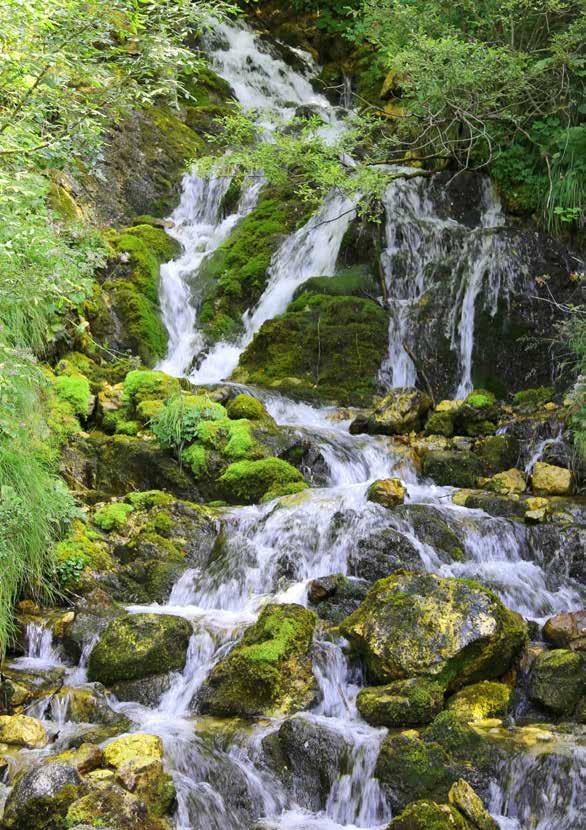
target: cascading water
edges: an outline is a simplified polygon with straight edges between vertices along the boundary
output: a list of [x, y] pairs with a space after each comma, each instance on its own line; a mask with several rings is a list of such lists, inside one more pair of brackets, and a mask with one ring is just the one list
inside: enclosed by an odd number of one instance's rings
[[458, 399], [471, 392], [476, 307], [479, 294], [491, 315], [495, 315], [499, 299], [506, 300], [518, 274], [523, 271], [523, 264], [501, 233], [505, 222], [498, 196], [487, 177], [482, 186], [480, 220], [472, 229], [450, 214], [450, 205], [444, 189], [435, 187], [434, 179], [416, 177], [395, 179], [387, 190], [384, 200], [386, 215], [386, 245], [381, 260], [386, 285], [387, 303], [390, 312], [388, 357], [381, 368], [381, 382], [388, 387], [414, 386], [417, 379], [417, 370], [412, 357], [418, 345], [410, 340], [421, 308], [425, 308], [425, 296], [440, 280], [447, 299], [446, 330], [452, 349], [458, 356], [459, 381], [453, 395]]
[[[387, 437], [353, 436], [333, 409], [320, 409], [253, 389], [277, 422], [310, 433], [324, 460], [328, 478], [325, 486], [265, 504], [223, 510], [223, 546], [204, 570], [188, 569], [177, 581], [166, 604], [129, 607], [129, 611], [180, 615], [193, 624], [185, 669], [174, 675], [155, 706], [113, 701], [114, 708], [131, 719], [133, 730], [161, 735], [177, 792], [176, 830], [247, 830], [252, 826], [290, 830], [371, 830], [388, 826], [391, 811], [373, 772], [385, 730], [370, 728], [357, 714], [356, 696], [364, 682], [358, 667], [349, 664], [340, 642], [321, 641], [319, 628], [314, 645], [314, 672], [321, 694], [312, 710], [294, 716], [334, 736], [348, 748], [320, 809], [308, 809], [267, 766], [262, 743], [282, 726], [280, 719], [256, 723], [245, 729], [235, 728], [228, 741], [207, 741], [198, 732], [207, 722], [193, 711], [198, 691], [215, 663], [225, 655], [268, 601], [308, 603], [308, 581], [336, 573], [356, 577], [359, 547], [392, 528], [413, 549], [417, 567], [448, 576], [474, 577], [493, 587], [510, 607], [535, 620], [580, 605], [585, 601], [572, 581], [554, 580], [532, 559], [526, 526], [453, 505], [450, 490], [421, 481], [403, 446]], [[484, 217], [477, 233], [452, 218], [440, 219], [427, 182], [396, 180], [387, 191], [387, 248], [382, 259], [391, 311], [389, 359], [381, 371], [387, 385], [411, 385], [416, 372], [407, 348], [410, 318], [447, 252], [454, 262], [454, 314], [448, 324], [461, 358], [461, 393], [470, 386], [475, 303], [486, 281], [491, 304], [510, 281], [508, 254], [498, 241], [501, 214], [489, 189], [484, 194]], [[181, 204], [173, 215], [170, 233], [182, 243], [184, 253], [162, 270], [161, 303], [170, 339], [169, 354], [160, 367], [176, 375], [188, 373], [201, 344], [197, 330], [197, 268], [254, 205], [259, 185], [249, 187], [233, 215], [222, 219], [221, 205], [229, 183], [221, 179], [202, 180], [192, 174], [185, 179]], [[296, 288], [310, 276], [333, 274], [343, 236], [354, 214], [353, 204], [333, 193], [317, 215], [282, 244], [271, 264], [268, 285], [258, 305], [244, 316], [245, 335], [238, 344], [218, 344], [190, 377], [200, 382], [220, 381], [231, 373], [240, 353], [263, 322], [284, 311]], [[220, 26], [209, 44], [214, 68], [230, 82], [242, 104], [289, 116], [297, 105], [314, 105], [333, 124], [336, 113], [310, 86], [311, 62], [298, 54], [304, 71], [293, 72], [247, 28]], [[580, 774], [584, 752], [573, 752], [570, 773], [563, 764], [520, 755], [493, 784], [491, 808], [505, 830], [580, 826]], [[407, 487], [406, 505], [392, 512], [367, 500], [366, 492], [372, 480], [398, 475]], [[463, 561], [451, 560], [419, 529], [417, 511], [444, 522], [460, 543]], [[30, 629], [28, 660], [56, 660], [46, 633]], [[67, 715], [67, 699], [52, 707], [48, 699], [38, 714], [61, 726]], [[69, 687], [86, 683], [85, 666], [94, 641], [86, 641], [79, 667], [66, 677]], [[550, 798], [545, 800], [538, 784], [544, 769], [556, 783]], [[525, 777], [536, 783], [524, 787]]]

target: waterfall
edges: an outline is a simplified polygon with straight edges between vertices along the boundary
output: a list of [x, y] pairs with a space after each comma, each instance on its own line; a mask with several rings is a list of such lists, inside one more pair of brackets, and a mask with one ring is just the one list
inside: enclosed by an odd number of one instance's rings
[[40, 671], [62, 665], [59, 655], [53, 645], [53, 632], [44, 625], [36, 623], [28, 623], [25, 630], [27, 646], [26, 655], [15, 660], [10, 665], [21, 670], [31, 669]]
[[436, 185], [442, 177], [395, 179], [384, 195], [385, 217], [385, 246], [381, 259], [390, 314], [388, 356], [380, 370], [380, 381], [389, 388], [415, 385], [418, 373], [411, 354], [418, 352], [417, 343], [411, 339], [427, 294], [440, 283], [446, 297], [445, 335], [458, 358], [459, 378], [453, 397], [463, 397], [472, 390], [472, 378], [475, 318], [478, 297], [482, 293], [484, 307], [494, 316], [500, 299], [507, 300], [516, 276], [524, 267], [502, 233], [505, 221], [499, 199], [488, 178], [483, 179], [480, 197], [480, 222], [471, 228], [455, 217], [445, 187]]

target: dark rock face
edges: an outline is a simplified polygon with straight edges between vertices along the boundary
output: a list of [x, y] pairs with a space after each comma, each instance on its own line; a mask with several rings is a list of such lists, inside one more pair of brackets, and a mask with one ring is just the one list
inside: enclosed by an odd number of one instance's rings
[[563, 649], [556, 649], [552, 651], [541, 652], [536, 658], [532, 667], [529, 679], [529, 696], [533, 701], [558, 714], [569, 716], [573, 714], [586, 691], [586, 654]]
[[436, 450], [426, 454], [423, 464], [423, 475], [430, 477], [437, 485], [467, 488], [475, 487], [477, 480], [483, 473], [483, 466], [481, 460], [471, 452], [448, 451]]
[[370, 585], [366, 580], [349, 578], [339, 574], [322, 577], [311, 582], [308, 591], [308, 596], [310, 603], [320, 618], [334, 624], [340, 623], [343, 619], [356, 610], [367, 594]]
[[299, 715], [284, 722], [277, 732], [273, 733], [263, 740], [263, 746], [268, 764], [281, 777], [297, 803], [309, 810], [316, 811], [324, 808], [332, 785], [345, 767], [352, 748], [342, 735], [311, 719]]
[[398, 531], [391, 528], [386, 528], [375, 532], [367, 538], [359, 539], [355, 549], [350, 553], [348, 566], [351, 574], [372, 583], [401, 569], [418, 570], [423, 570], [421, 558], [416, 548], [408, 538]]
[[554, 524], [546, 524], [534, 527], [529, 530], [527, 536], [530, 553], [535, 560], [539, 564], [553, 577], [559, 579], [571, 578], [582, 584], [586, 584], [586, 526], [579, 524], [565, 528]]
[[586, 651], [586, 609], [581, 611], [558, 614], [548, 620], [543, 629], [543, 634], [546, 640], [553, 644], [556, 648], [569, 648], [574, 651]]

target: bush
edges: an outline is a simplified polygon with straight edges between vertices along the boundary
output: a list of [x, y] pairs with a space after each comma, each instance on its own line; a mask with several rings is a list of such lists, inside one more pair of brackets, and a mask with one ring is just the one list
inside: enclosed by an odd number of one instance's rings
[[162, 446], [174, 450], [180, 455], [184, 446], [198, 437], [198, 429], [201, 422], [206, 420], [213, 421], [225, 418], [227, 414], [225, 408], [204, 395], [177, 395], [168, 400], [163, 407], [153, 418], [150, 423], [150, 427]]

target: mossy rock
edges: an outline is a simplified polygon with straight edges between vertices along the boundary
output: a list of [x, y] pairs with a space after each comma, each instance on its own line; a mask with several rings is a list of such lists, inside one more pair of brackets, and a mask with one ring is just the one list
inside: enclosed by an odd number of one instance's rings
[[233, 376], [240, 381], [276, 389], [299, 398], [344, 404], [364, 404], [369, 402], [378, 389], [378, 372], [386, 351], [388, 321], [386, 313], [376, 302], [364, 298], [305, 293], [289, 305], [285, 314], [265, 322], [250, 344], [241, 356], [239, 366]]
[[296, 210], [291, 208], [291, 203], [280, 195], [263, 197], [257, 206], [241, 221], [233, 232], [202, 265], [198, 275], [198, 284], [203, 287], [203, 297], [198, 318], [199, 325], [211, 342], [233, 338], [242, 332], [242, 314], [258, 302], [267, 284], [269, 267], [272, 256], [280, 243], [293, 229], [297, 216]]
[[66, 537], [54, 547], [54, 559], [57, 573], [63, 588], [74, 588], [76, 583], [82, 578], [83, 571], [102, 572], [110, 571], [114, 566], [114, 562], [106, 544], [100, 539], [96, 537], [100, 534], [93, 532], [81, 520], [75, 520], [72, 524]]
[[392, 820], [387, 830], [475, 830], [475, 826], [466, 821], [456, 807], [448, 804], [441, 804], [428, 800], [420, 800], [408, 805], [403, 812]]
[[75, 767], [69, 764], [56, 764], [37, 766], [18, 776], [6, 802], [1, 827], [5, 830], [64, 830], [67, 826], [65, 818], [69, 807], [84, 791], [81, 777]]
[[180, 392], [180, 387], [177, 379], [160, 371], [156, 371], [140, 369], [131, 371], [124, 379], [123, 388], [123, 400], [131, 407], [135, 408], [144, 401], [158, 400], [163, 401]]
[[443, 561], [450, 563], [456, 561], [463, 561], [465, 557], [463, 541], [449, 525], [444, 514], [433, 505], [410, 503], [395, 510], [397, 515], [409, 522], [417, 539], [424, 544], [430, 545]]
[[104, 781], [94, 779], [88, 783], [87, 792], [70, 805], [67, 812], [65, 827], [74, 828], [79, 825], [97, 828], [116, 828], [116, 830], [168, 830], [169, 826], [167, 821], [151, 814], [146, 803], [140, 798], [124, 789], [107, 776]]
[[57, 398], [69, 404], [76, 415], [84, 419], [90, 414], [90, 404], [92, 399], [91, 395], [90, 384], [87, 378], [80, 373], [74, 372], [70, 374], [64, 374], [57, 377], [54, 381], [54, 387]]
[[375, 776], [379, 779], [395, 810], [401, 810], [408, 804], [417, 799], [427, 798], [439, 801], [446, 801], [450, 788], [460, 777], [461, 769], [459, 765], [453, 762], [441, 745], [435, 742], [424, 742], [417, 732], [413, 730], [389, 736], [382, 742], [375, 770]]
[[357, 417], [350, 425], [350, 432], [355, 435], [360, 433], [389, 435], [406, 434], [420, 428], [427, 413], [431, 406], [431, 399], [427, 394], [418, 390], [409, 388], [397, 388], [387, 394], [372, 412]]
[[473, 453], [468, 451], [446, 450], [434, 450], [427, 453], [423, 460], [423, 475], [430, 478], [438, 485], [465, 488], [472, 488], [476, 486], [478, 478], [482, 476], [484, 471], [481, 460]]
[[100, 508], [94, 513], [93, 522], [100, 529], [107, 532], [120, 530], [127, 524], [130, 514], [134, 511], [134, 507], [130, 504], [126, 504], [122, 502], [113, 502]]
[[498, 416], [498, 411], [494, 394], [486, 390], [475, 390], [466, 397], [461, 408], [458, 413], [457, 423], [458, 433], [474, 437], [490, 435], [496, 433], [496, 423]]
[[312, 294], [336, 296], [344, 296], [371, 297], [380, 293], [380, 286], [370, 271], [362, 266], [355, 266], [347, 268], [333, 276], [312, 277], [297, 288], [293, 296], [294, 301], [305, 293]]
[[219, 483], [228, 501], [237, 504], [250, 504], [260, 502], [263, 498], [276, 496], [298, 491], [308, 486], [299, 471], [287, 462], [276, 458], [267, 458], [256, 461], [242, 461], [231, 464], [219, 479]]
[[140, 679], [168, 671], [183, 669], [186, 660], [187, 650], [192, 631], [190, 624], [182, 618], [168, 615], [146, 614], [127, 614], [112, 621], [106, 628], [90, 655], [88, 666], [88, 678], [92, 681], [98, 681], [108, 686], [120, 681]]
[[316, 689], [310, 652], [316, 620], [316, 614], [298, 605], [267, 605], [262, 611], [257, 622], [247, 629], [242, 639], [224, 659], [217, 663], [209, 675], [199, 697], [201, 712], [224, 716], [245, 716], [288, 714], [308, 707], [315, 697]]
[[574, 713], [582, 697], [586, 695], [586, 654], [563, 649], [557, 649], [552, 651], [545, 651], [537, 655], [533, 664], [529, 679], [529, 696], [533, 701], [558, 714], [569, 716]]
[[228, 417], [235, 420], [246, 419], [246, 420], [259, 421], [270, 419], [269, 415], [261, 401], [248, 394], [239, 394], [229, 402], [226, 408]]
[[48, 736], [44, 726], [39, 719], [23, 715], [0, 715], [0, 742], [5, 744], [28, 748], [29, 749], [40, 749], [46, 746], [48, 742]]
[[554, 391], [552, 387], [536, 387], [517, 392], [513, 397], [513, 407], [523, 414], [531, 414], [553, 399]]
[[510, 704], [512, 695], [512, 688], [506, 684], [493, 681], [484, 681], [466, 687], [456, 693], [447, 701], [446, 708], [466, 723], [493, 718], [505, 717]]
[[454, 434], [455, 424], [455, 413], [451, 411], [434, 411], [429, 417], [425, 425], [425, 435], [442, 435], [446, 437], [450, 437]]
[[443, 707], [444, 691], [442, 684], [424, 679], [413, 678], [406, 680], [399, 680], [385, 686], [363, 688], [358, 694], [357, 703], [358, 710], [364, 719], [373, 726], [384, 726], [388, 727], [421, 725], [431, 722]]
[[474, 446], [475, 452], [483, 462], [486, 474], [491, 475], [505, 471], [516, 466], [519, 460], [519, 454], [520, 450], [519, 443], [515, 437], [504, 434], [499, 435], [493, 435], [482, 438], [477, 441]]
[[376, 582], [360, 607], [340, 625], [340, 630], [349, 640], [354, 650], [364, 658], [369, 676], [380, 684], [411, 677], [425, 677], [443, 684], [450, 690], [475, 681], [498, 677], [507, 671], [525, 643], [527, 636], [526, 625], [519, 615], [507, 609], [496, 595], [475, 581], [462, 579], [444, 579], [429, 573], [400, 573]]

